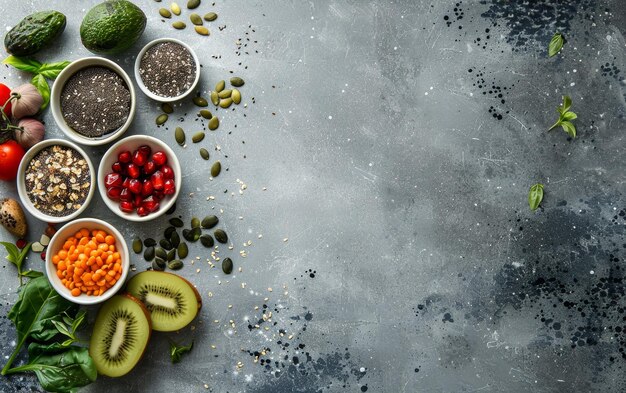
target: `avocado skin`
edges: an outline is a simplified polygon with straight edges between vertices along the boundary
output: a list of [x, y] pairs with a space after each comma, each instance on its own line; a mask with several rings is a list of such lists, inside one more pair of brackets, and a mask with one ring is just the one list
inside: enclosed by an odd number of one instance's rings
[[64, 31], [66, 24], [66, 19], [65, 15], [57, 11], [41, 11], [27, 16], [9, 31], [5, 36], [4, 43], [6, 51], [11, 54], [17, 56], [31, 56], [50, 44]]
[[109, 0], [95, 6], [87, 13], [82, 22], [80, 29], [81, 40], [84, 46], [93, 53], [110, 55], [120, 53], [132, 46], [139, 38], [145, 29], [147, 18], [141, 9], [131, 2], [124, 0]]

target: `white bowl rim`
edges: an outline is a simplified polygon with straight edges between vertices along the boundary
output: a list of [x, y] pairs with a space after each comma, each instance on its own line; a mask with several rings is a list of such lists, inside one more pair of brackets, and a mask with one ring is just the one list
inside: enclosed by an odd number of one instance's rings
[[[107, 150], [102, 157], [98, 168], [97, 181], [98, 186], [101, 197], [109, 209], [118, 216], [130, 221], [137, 222], [144, 222], [153, 220], [163, 215], [176, 201], [182, 186], [182, 172], [179, 160], [172, 148], [164, 142], [157, 138], [147, 135], [131, 135], [118, 141]], [[166, 197], [170, 198], [166, 203], [162, 205], [158, 211], [142, 217], [135, 212], [131, 213], [124, 213], [119, 208], [119, 202], [110, 200], [106, 194], [106, 188], [104, 184], [105, 171], [110, 169], [105, 167], [104, 163], [113, 153], [113, 152], [121, 146], [128, 143], [133, 143], [136, 141], [143, 142], [148, 141], [162, 147], [168, 156], [168, 163], [174, 171], [175, 176], [176, 190], [174, 194]]]
[[[102, 220], [95, 218], [82, 218], [67, 223], [57, 231], [51, 239], [46, 252], [45, 268], [47, 277], [52, 286], [59, 295], [74, 303], [84, 305], [94, 305], [105, 301], [116, 294], [124, 284], [128, 275], [130, 268], [130, 257], [128, 247], [124, 238], [120, 232], [112, 225]], [[52, 245], [56, 243], [60, 237], [63, 230], [70, 226], [79, 225], [85, 223], [86, 228], [91, 224], [97, 224], [106, 227], [110, 232], [122, 246], [123, 268], [120, 278], [115, 284], [100, 296], [94, 296], [83, 294], [76, 297], [71, 295], [67, 289], [60, 284], [60, 279], [57, 283], [58, 278], [52, 262], [52, 255], [53, 249]]]
[[[64, 68], [54, 81], [51, 91], [50, 100], [50, 108], [54, 119], [56, 123], [66, 136], [77, 143], [89, 146], [97, 146], [106, 144], [111, 142], [119, 137], [128, 130], [134, 118], [136, 109], [136, 94], [134, 86], [128, 74], [116, 63], [106, 58], [94, 56], [80, 58], [74, 61]], [[60, 97], [62, 89], [69, 78], [79, 71], [93, 66], [104, 66], [116, 72], [124, 81], [129, 89], [131, 97], [131, 104], [129, 114], [125, 123], [118, 129], [110, 133], [104, 138], [89, 138], [80, 134], [67, 125], [61, 112]]]
[[[19, 165], [17, 177], [17, 191], [22, 204], [27, 210], [31, 214], [36, 218], [42, 221], [50, 223], [60, 223], [72, 220], [82, 213], [89, 205], [94, 195], [97, 182], [95, 168], [89, 157], [83, 149], [73, 142], [62, 139], [46, 139], [34, 145], [26, 152]], [[26, 168], [32, 159], [44, 148], [55, 145], [59, 145], [71, 148], [80, 153], [86, 161], [90, 170], [91, 182], [91, 186], [84, 203], [81, 207], [69, 215], [60, 217], [52, 216], [46, 214], [35, 208], [27, 194], [26, 188], [25, 175]]]
[[[178, 101], [184, 98], [194, 91], [199, 81], [200, 75], [200, 66], [199, 59], [191, 46], [178, 39], [165, 37], [166, 38], [159, 38], [149, 42], [143, 47], [137, 56], [135, 61], [134, 70], [135, 77], [137, 84], [142, 92], [151, 99], [160, 102], [173, 102]], [[163, 42], [171, 42], [179, 44], [186, 48], [192, 56], [195, 62], [196, 68], [195, 79], [189, 89], [180, 95], [175, 97], [165, 97], [154, 94], [146, 87], [139, 72], [139, 70], [141, 59], [147, 50], [153, 46]]]

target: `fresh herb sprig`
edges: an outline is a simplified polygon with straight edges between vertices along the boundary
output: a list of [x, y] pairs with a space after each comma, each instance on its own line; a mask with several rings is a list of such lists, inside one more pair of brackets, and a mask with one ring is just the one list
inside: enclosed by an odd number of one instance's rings
[[544, 184], [538, 183], [530, 187], [528, 197], [528, 201], [530, 209], [534, 211], [538, 208], [543, 199], [544, 191]]
[[550, 131], [559, 126], [561, 126], [565, 132], [573, 138], [577, 137], [576, 136], [576, 127], [571, 121], [577, 118], [577, 114], [569, 110], [571, 106], [572, 102], [571, 98], [567, 95], [563, 97], [563, 104], [558, 107], [557, 111], [559, 114], [559, 120], [555, 124], [550, 127], [548, 131]]
[[[26, 277], [35, 278], [38, 272], [29, 271], [25, 272], [22, 271], [22, 267], [26, 256], [31, 247], [32, 243], [27, 243], [21, 251], [19, 250], [17, 246], [11, 243], [7, 242], [0, 242], [0, 244], [4, 246], [7, 252], [6, 259], [16, 266], [20, 283], [20, 287], [23, 283], [22, 277]], [[35, 273], [34, 275], [31, 273]]]
[[170, 340], [170, 355], [172, 363], [179, 363], [183, 355], [191, 351], [195, 342], [192, 340], [191, 344], [187, 346], [178, 345], [174, 342]]
[[41, 63], [36, 60], [28, 58], [22, 58], [14, 56], [9, 56], [2, 62], [5, 64], [10, 65], [17, 69], [34, 74], [31, 83], [37, 88], [44, 99], [41, 109], [45, 109], [49, 103], [50, 97], [50, 88], [46, 79], [54, 80], [65, 67], [71, 63], [66, 61], [51, 63]]
[[559, 53], [559, 52], [562, 48], [564, 44], [564, 38], [562, 34], [558, 32], [553, 35], [553, 36], [549, 44], [548, 49], [548, 53], [549, 57], [552, 57]]
[[67, 337], [69, 337], [60, 344], [64, 347], [66, 347], [79, 340], [76, 335], [77, 331], [83, 322], [87, 313], [84, 310], [80, 312], [73, 318], [66, 312], [62, 315], [62, 320], [52, 320], [52, 322], [56, 328], [59, 333]]

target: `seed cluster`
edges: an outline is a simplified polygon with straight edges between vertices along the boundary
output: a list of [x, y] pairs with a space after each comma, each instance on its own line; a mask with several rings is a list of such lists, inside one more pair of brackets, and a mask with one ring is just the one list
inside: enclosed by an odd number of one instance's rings
[[148, 49], [142, 57], [139, 68], [139, 72], [144, 85], [153, 93], [162, 97], [175, 97], [179, 96], [188, 90], [194, 82], [196, 71], [196, 64], [190, 52], [183, 46], [177, 43], [171, 42], [163, 42], [155, 45]]
[[89, 67], [79, 71], [70, 78], [63, 88], [61, 95], [61, 111], [67, 125], [80, 134], [92, 138], [96, 138], [117, 130], [124, 125], [130, 113], [131, 95], [128, 87], [120, 76], [111, 69], [104, 67]]

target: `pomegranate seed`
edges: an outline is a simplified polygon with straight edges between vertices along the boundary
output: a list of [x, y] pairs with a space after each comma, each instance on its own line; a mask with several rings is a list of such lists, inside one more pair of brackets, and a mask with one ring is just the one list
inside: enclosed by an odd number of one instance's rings
[[26, 244], [26, 240], [24, 239], [19, 239], [18, 241], [17, 239], [16, 245], [19, 249], [23, 249], [24, 248]]
[[133, 180], [129, 177], [125, 177], [123, 182], [122, 185], [123, 188], [128, 188], [130, 184], [130, 181]]
[[48, 225], [45, 230], [45, 234], [49, 237], [52, 238], [56, 232], [56, 231], [55, 227], [51, 224], [48, 224]]
[[123, 174], [124, 170], [125, 169], [123, 164], [119, 162], [114, 162], [111, 167], [114, 172], [119, 174]]
[[128, 163], [130, 162], [132, 157], [130, 151], [124, 151], [118, 154], [118, 161], [122, 163]]
[[40, 257], [41, 259], [45, 261], [46, 259], [46, 251], [42, 251], [44, 252], [41, 252]]
[[131, 201], [132, 199], [132, 194], [128, 188], [123, 188], [120, 193], [120, 197], [119, 195], [120, 200], [125, 201]]
[[132, 159], [132, 163], [136, 165], [141, 167], [142, 166], [147, 162], [148, 157], [149, 156], [145, 155], [139, 151], [136, 151], [133, 155]]
[[121, 175], [118, 173], [110, 173], [106, 175], [105, 180], [105, 186], [106, 188], [113, 187], [121, 187], [123, 182]]
[[167, 155], [162, 151], [157, 151], [152, 155], [152, 159], [156, 164], [160, 166], [164, 165], [167, 161]]
[[149, 213], [148, 209], [142, 206], [141, 206], [137, 208], [137, 214], [142, 217], [145, 216], [147, 216]]
[[164, 197], [164, 195], [163, 191], [154, 191], [152, 195], [152, 197], [154, 200], [161, 201]]
[[129, 165], [128, 163], [127, 170], [128, 176], [129, 176], [134, 179], [137, 179], [140, 175], [141, 172], [138, 166], [137, 167], [134, 163], [130, 163]]
[[136, 194], [137, 194], [141, 193], [142, 189], [142, 184], [140, 180], [136, 179], [132, 179], [130, 182], [129, 187], [128, 187], [131, 193]]
[[175, 181], [172, 179], [168, 179], [164, 182], [164, 186], [163, 191], [165, 195], [170, 195], [174, 194], [176, 189], [175, 185]]
[[160, 206], [158, 201], [153, 199], [154, 198], [148, 198], [144, 199], [141, 206], [148, 210], [149, 212], [153, 212], [158, 210]]
[[149, 146], [145, 145], [142, 145], [138, 147], [137, 151], [144, 155], [145, 155], [146, 159], [151, 153], [151, 149]]
[[175, 178], [173, 169], [168, 165], [163, 165], [161, 169], [161, 170], [163, 173], [165, 179], [171, 179]]
[[117, 187], [111, 187], [107, 188], [107, 196], [111, 199], [115, 201], [119, 200], [121, 195], [122, 189], [123, 188]]
[[143, 199], [143, 198], [140, 194], [136, 194], [134, 197], [134, 206], [138, 207], [141, 206]]
[[134, 207], [131, 201], [123, 201], [121, 202], [120, 203], [120, 210], [123, 212], [127, 213], [131, 213], [134, 211]]
[[149, 175], [153, 174], [157, 169], [157, 166], [155, 162], [151, 160], [147, 162], [146, 162], [143, 168], [143, 170], [144, 174]]
[[163, 190], [164, 186], [164, 177], [163, 172], [159, 171], [157, 171], [151, 176], [150, 181], [152, 182], [154, 190]]
[[142, 184], [142, 188], [141, 192], [142, 196], [146, 197], [151, 195], [153, 193], [154, 189], [152, 184], [149, 179], [145, 179]]

